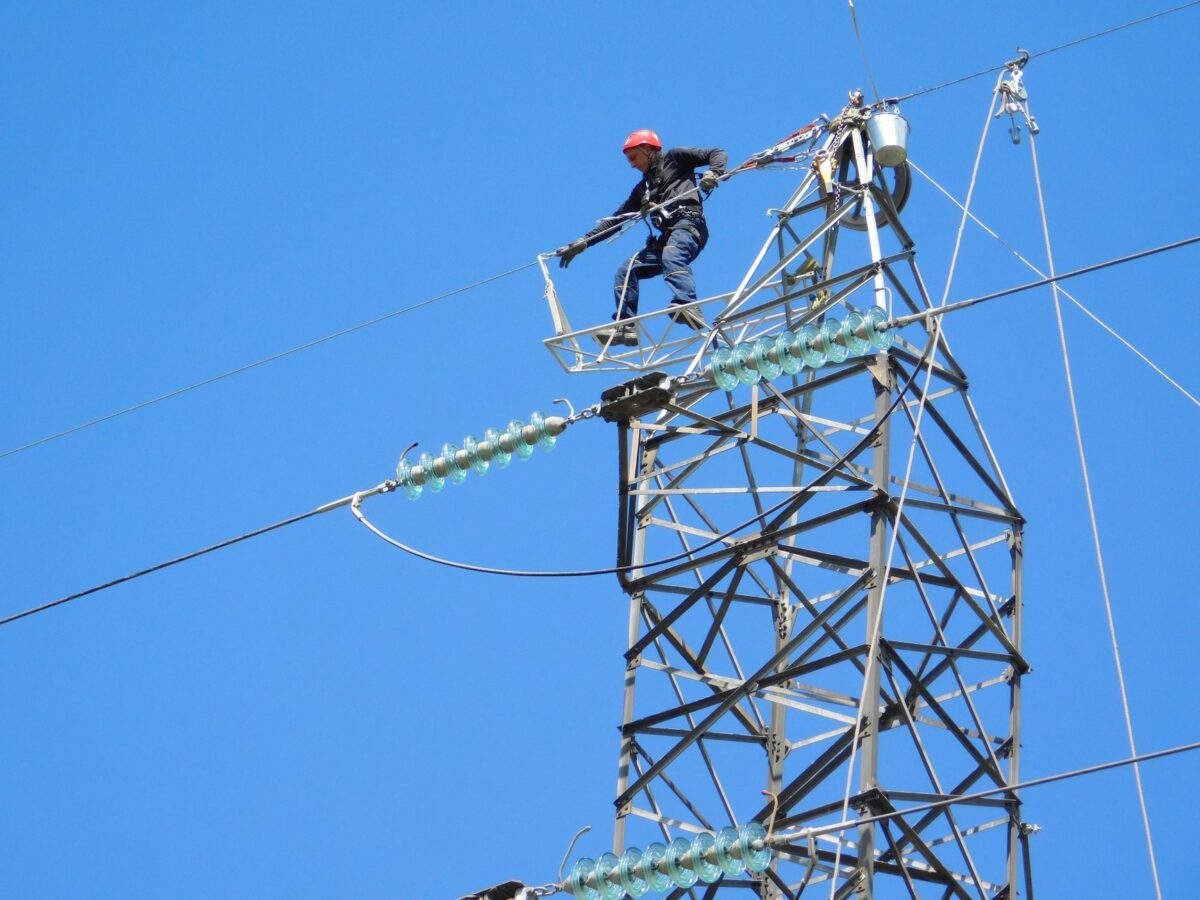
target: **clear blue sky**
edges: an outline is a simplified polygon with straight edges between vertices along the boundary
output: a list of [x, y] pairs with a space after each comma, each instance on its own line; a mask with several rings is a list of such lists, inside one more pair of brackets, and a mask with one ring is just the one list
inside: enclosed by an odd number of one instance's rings
[[[630, 129], [655, 127], [668, 144], [725, 146], [739, 160], [868, 87], [845, 4], [615, 4], [27, 4], [0, 12], [2, 302], [0, 450], [10, 448], [517, 265], [578, 235], [625, 197], [633, 181], [618, 148]], [[0, 894], [16, 897], [395, 897], [441, 900], [508, 878], [549, 882], [570, 835], [585, 822], [596, 829], [580, 851], [601, 852], [610, 839], [627, 604], [613, 579], [520, 583], [430, 567], [384, 546], [340, 511], [0, 629], [0, 729], [6, 773], [0, 792]], [[66, 594], [379, 483], [411, 440], [432, 448], [566, 397], [589, 404], [614, 378], [565, 375], [539, 343], [552, 329], [536, 269], [111, 422], [3, 459], [2, 615]], [[1048, 290], [981, 307], [946, 323], [1011, 486], [1028, 520], [1024, 773], [1031, 778], [1127, 755]], [[1195, 669], [1194, 550], [1200, 410], [1071, 307], [1067, 319], [1099, 519], [1140, 750], [1200, 739], [1187, 697]], [[1027, 70], [1058, 268], [1063, 271], [1195, 232], [1197, 119], [1190, 108], [1200, 7], [1034, 61]], [[590, 422], [567, 433], [554, 453], [412, 505], [397, 495], [372, 501], [379, 523], [426, 550], [481, 563], [545, 569], [604, 566], [615, 556], [615, 436]], [[1135, 2], [882, 5], [857, 3], [873, 73], [884, 95], [902, 94], [1129, 20], [1160, 5]], [[1027, 792], [1038, 890], [1046, 897], [1151, 896], [1131, 773], [1124, 770]], [[1196, 248], [1073, 281], [1073, 293], [1195, 394]], [[708, 207], [713, 240], [696, 268], [702, 294], [733, 287], [797, 173], [748, 175], [720, 189]], [[908, 103], [914, 161], [963, 195], [992, 87], [991, 75]], [[1166, 896], [1189, 894], [1200, 756], [1150, 763], [1143, 769]], [[1012, 147], [999, 121], [985, 148], [975, 210], [1039, 265], [1044, 261], [1027, 146]], [[905, 216], [935, 296], [944, 282], [958, 214], [920, 179]], [[589, 250], [558, 283], [575, 322], [603, 321], [621, 245]], [[986, 234], [968, 229], [951, 300], [1011, 285], [1032, 277]], [[647, 309], [666, 301], [658, 283], [645, 292]]]

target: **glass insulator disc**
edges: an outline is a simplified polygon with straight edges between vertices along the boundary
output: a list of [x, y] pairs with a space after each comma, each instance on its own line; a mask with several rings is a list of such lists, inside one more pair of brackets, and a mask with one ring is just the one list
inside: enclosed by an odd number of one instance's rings
[[447, 477], [451, 484], [456, 485], [461, 484], [465, 479], [467, 475], [467, 469], [460, 466], [457, 455], [457, 449], [452, 443], [445, 443], [442, 448], [441, 455], [445, 461], [448, 472]]
[[595, 864], [592, 859], [584, 857], [577, 860], [570, 870], [567, 880], [567, 886], [574, 897], [584, 900], [600, 900], [600, 893], [588, 883], [589, 877], [594, 873]]
[[875, 306], [867, 310], [864, 316], [868, 338], [873, 346], [878, 350], [883, 351], [889, 349], [894, 343], [895, 337], [892, 329], [886, 328], [887, 314], [882, 307]]
[[511, 463], [511, 453], [504, 450], [500, 441], [501, 433], [498, 429], [492, 428], [487, 428], [484, 433], [484, 441], [490, 444], [492, 451], [492, 462], [500, 469], [506, 468]]
[[544, 414], [539, 410], [535, 410], [530, 415], [530, 423], [535, 429], [537, 436], [538, 443], [547, 451], [551, 450], [556, 446], [557, 437], [550, 434], [547, 428]]
[[865, 318], [860, 314], [852, 311], [847, 313], [842, 322], [841, 335], [842, 342], [847, 348], [851, 356], [862, 356], [868, 353], [872, 347], [866, 332]]
[[482, 476], [486, 474], [490, 466], [490, 462], [482, 457], [479, 450], [479, 441], [472, 435], [467, 435], [462, 442], [462, 450], [466, 451], [470, 458], [470, 465], [478, 475]]
[[691, 854], [692, 865], [700, 881], [710, 884], [720, 879], [723, 873], [716, 860], [715, 845], [715, 840], [712, 834], [705, 832], [700, 834], [693, 840]]
[[754, 344], [754, 357], [758, 371], [765, 380], [772, 380], [778, 377], [783, 372], [782, 365], [777, 360], [779, 355], [777, 349], [777, 338], [764, 336], [758, 339]]
[[826, 361], [826, 355], [821, 347], [820, 332], [816, 326], [810, 324], [802, 327], [797, 334], [797, 345], [801, 356], [805, 364], [814, 369], [822, 367]]
[[523, 423], [519, 420], [514, 419], [509, 422], [506, 431], [511, 436], [511, 440], [515, 455], [521, 460], [525, 460], [529, 459], [533, 452], [533, 446], [526, 442], [523, 433]]
[[697, 872], [691, 867], [690, 853], [692, 844], [686, 839], [681, 837], [673, 840], [667, 847], [666, 864], [672, 881], [676, 886], [687, 889], [694, 885], [698, 879]]
[[426, 484], [432, 492], [438, 492], [443, 489], [445, 481], [445, 477], [438, 474], [434, 468], [434, 457], [427, 451], [422, 453], [418, 459], [418, 465], [422, 467], [426, 476]]
[[740, 831], [735, 827], [729, 826], [718, 832], [715, 841], [717, 863], [725, 873], [734, 876], [740, 875], [747, 866], [740, 856]]
[[751, 872], [759, 873], [766, 870], [771, 860], [771, 850], [765, 844], [766, 832], [762, 825], [756, 822], [751, 822], [744, 825], [739, 829], [740, 833], [739, 846], [742, 858]]
[[669, 890], [672, 886], [672, 880], [668, 871], [666, 862], [667, 848], [661, 843], [655, 842], [647, 846], [643, 855], [642, 874], [654, 892], [660, 893]]
[[776, 338], [776, 345], [779, 362], [784, 373], [791, 375], [797, 374], [803, 367], [804, 361], [797, 343], [797, 336], [791, 330], [785, 330]]
[[711, 357], [708, 369], [711, 380], [722, 390], [731, 391], [735, 389], [739, 383], [738, 378], [733, 369], [732, 360], [732, 351], [725, 346], [716, 350]]
[[754, 346], [749, 344], [740, 344], [733, 350], [732, 363], [735, 372], [740, 382], [748, 386], [756, 384], [762, 379], [762, 375], [754, 366]]
[[849, 351], [845, 344], [840, 342], [841, 330], [841, 322], [835, 318], [826, 318], [820, 330], [822, 344], [829, 361], [836, 363], [843, 362], [849, 355]]
[[628, 847], [621, 856], [619, 862], [619, 874], [621, 883], [631, 898], [640, 898], [646, 895], [650, 889], [650, 885], [642, 872], [642, 866], [644, 858], [642, 853], [637, 847]]

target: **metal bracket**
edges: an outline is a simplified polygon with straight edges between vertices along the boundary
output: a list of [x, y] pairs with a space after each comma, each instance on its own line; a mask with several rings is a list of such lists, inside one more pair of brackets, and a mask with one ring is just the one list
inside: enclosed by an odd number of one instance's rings
[[775, 734], [769, 734], [766, 738], [766, 750], [772, 762], [777, 764], [782, 762], [790, 752], [791, 748], [789, 742]]
[[775, 613], [775, 621], [778, 635], [781, 640], [786, 640], [791, 633], [795, 617], [796, 609], [784, 596], [776, 600]]
[[673, 378], [661, 372], [651, 372], [620, 385], [607, 389], [602, 393], [598, 413], [607, 422], [626, 421], [663, 408], [674, 400], [675, 396]]

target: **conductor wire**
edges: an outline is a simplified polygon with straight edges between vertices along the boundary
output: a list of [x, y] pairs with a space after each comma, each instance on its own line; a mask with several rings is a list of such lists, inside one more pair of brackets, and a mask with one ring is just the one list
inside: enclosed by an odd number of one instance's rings
[[514, 275], [538, 264], [534, 261], [426, 299], [402, 308], [230, 370], [79, 424], [61, 431], [13, 448], [0, 452], [0, 459], [5, 458], [154, 405], [312, 348], [485, 285]]
[[[1078, 299], [1064, 288], [1059, 287], [1059, 292], [1069, 300], [1086, 315], [1132, 352], [1153, 370], [1194, 404], [1200, 407], [1200, 400], [1114, 329], [1101, 319]], [[1045, 273], [1008, 242], [973, 213], [967, 212], [969, 218], [1010, 252], [1029, 269], [1042, 278], [1046, 277]], [[965, 207], [958, 199], [928, 173], [919, 167], [910, 156], [907, 161], [909, 165], [961, 210]]]
[[[832, 462], [806, 486], [799, 488], [776, 503], [744, 521], [704, 542], [674, 555], [648, 562], [639, 562], [607, 568], [582, 570], [518, 570], [478, 565], [439, 557], [405, 544], [382, 531], [367, 519], [361, 509], [361, 501], [366, 495], [356, 499], [349, 504], [355, 518], [378, 537], [394, 547], [420, 559], [460, 570], [500, 576], [541, 578], [556, 577], [586, 577], [619, 574], [638, 569], [655, 568], [695, 556], [699, 552], [727, 539], [743, 529], [772, 515], [802, 496], [831, 479], [841, 466], [872, 444], [881, 428], [909, 392], [920, 370], [918, 365], [911, 372], [882, 417], [854, 446]], [[937, 329], [934, 328], [921, 358], [933, 353]]]
[[[1028, 59], [1037, 58], [1105, 36], [1121, 30], [1143, 24], [1152, 20], [1178, 12], [1200, 4], [1200, 0], [1190, 0], [1190, 2], [1104, 29], [1098, 32], [1068, 41], [1062, 44], [1031, 54]], [[928, 88], [922, 88], [896, 98], [894, 102], [901, 102], [966, 82], [990, 73], [1006, 69], [1005, 64], [986, 68]]]

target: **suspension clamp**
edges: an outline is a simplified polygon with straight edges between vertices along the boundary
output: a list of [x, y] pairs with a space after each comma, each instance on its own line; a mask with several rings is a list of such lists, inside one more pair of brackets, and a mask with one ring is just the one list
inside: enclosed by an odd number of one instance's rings
[[663, 408], [675, 399], [674, 380], [663, 372], [651, 372], [623, 384], [612, 387], [603, 392], [598, 407], [598, 414], [607, 422], [626, 421]]
[[998, 85], [998, 90], [1002, 98], [1002, 104], [993, 117], [997, 118], [1005, 112], [1010, 116], [1010, 126], [1009, 133], [1013, 144], [1021, 144], [1020, 125], [1017, 119], [1018, 113], [1023, 118], [1032, 136], [1036, 136], [1041, 131], [1035, 119], [1029, 110], [1027, 90], [1023, 82], [1023, 71], [1030, 59], [1030, 53], [1026, 50], [1019, 48], [1020, 57], [1007, 63], [1008, 77]]

